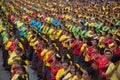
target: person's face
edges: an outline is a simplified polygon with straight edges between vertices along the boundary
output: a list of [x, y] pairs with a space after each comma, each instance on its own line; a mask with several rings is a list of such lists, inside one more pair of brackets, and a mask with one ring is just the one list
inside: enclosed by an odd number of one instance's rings
[[94, 48], [92, 52], [97, 52], [97, 49]]
[[92, 42], [93, 46], [97, 45], [97, 44], [96, 40], [93, 40]]
[[116, 38], [115, 34], [114, 36], [113, 34], [112, 39], [115, 40]]
[[71, 72], [75, 72], [75, 66], [71, 66]]
[[63, 68], [66, 70], [68, 68], [68, 64], [67, 63], [63, 63]]
[[91, 78], [91, 77], [85, 69], [83, 72], [82, 78], [83, 77], [84, 80], [90, 80]]
[[120, 61], [118, 61], [113, 64], [116, 65], [120, 64]]
[[78, 71], [76, 71], [76, 75], [81, 79], [82, 78], [82, 74], [81, 76]]
[[19, 70], [19, 74], [21, 75], [25, 73], [21, 70]]
[[16, 50], [16, 54], [19, 55], [20, 53], [20, 51]]
[[19, 67], [20, 66], [16, 61], [14, 64], [15, 67]]
[[105, 52], [105, 55], [107, 59], [110, 59], [112, 57], [112, 53], [110, 52]]

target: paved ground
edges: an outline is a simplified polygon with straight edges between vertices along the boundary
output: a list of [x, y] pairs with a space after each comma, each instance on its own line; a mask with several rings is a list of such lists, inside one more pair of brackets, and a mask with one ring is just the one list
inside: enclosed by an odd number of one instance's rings
[[[2, 58], [1, 49], [0, 51], [0, 80], [10, 80], [9, 77], [10, 79], [10, 74], [7, 70], [6, 72], [2, 66]], [[28, 71], [30, 79], [31, 80], [37, 80], [37, 78], [35, 74], [32, 73], [34, 72], [30, 69], [30, 65], [29, 67], [29, 73]]]

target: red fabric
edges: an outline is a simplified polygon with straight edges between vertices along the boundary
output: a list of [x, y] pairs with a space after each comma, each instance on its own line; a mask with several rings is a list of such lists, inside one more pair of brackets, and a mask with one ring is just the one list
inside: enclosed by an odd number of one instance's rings
[[105, 37], [102, 41], [102, 43], [107, 43], [107, 42], [109, 38]]
[[27, 21], [30, 21], [31, 20], [30, 16], [27, 15], [26, 18]]
[[116, 49], [113, 50], [114, 54], [120, 55], [120, 48]]
[[73, 53], [75, 55], [81, 55], [82, 53], [80, 50], [83, 44], [84, 43], [79, 43], [78, 45], [76, 40], [72, 43]]
[[112, 39], [108, 39], [107, 44], [107, 45], [111, 45], [109, 44], [113, 43], [114, 40]]
[[[93, 53], [95, 52], [91, 53], [90, 57], [90, 61], [95, 62], [97, 64], [99, 64], [99, 61], [98, 61], [100, 54], [99, 52]], [[94, 56], [97, 55], [98, 57], [96, 59], [92, 60], [93, 55]]]
[[41, 48], [41, 44], [39, 43], [36, 48], [37, 55], [40, 60], [43, 60], [43, 57], [40, 55], [42, 51]]
[[12, 43], [9, 48], [9, 49], [11, 52], [14, 51], [15, 47], [16, 47], [16, 43], [14, 42], [12, 42]]
[[50, 66], [51, 72], [51, 80], [56, 80], [55, 77], [57, 73], [60, 68], [60, 66], [57, 66], [58, 62], [56, 61], [55, 61], [51, 64], [54, 64]]
[[94, 46], [92, 46], [88, 47], [88, 51], [87, 49], [88, 53], [88, 54], [90, 57], [94, 48]]
[[54, 60], [52, 60], [52, 56], [55, 54], [51, 53], [49, 56], [48, 60], [46, 61], [50, 63]]
[[100, 75], [102, 78], [106, 78], [106, 76], [102, 75], [103, 71], [105, 74], [106, 70], [107, 67], [105, 66], [108, 64], [109, 60], [105, 59], [105, 58], [104, 54], [103, 56], [99, 57], [98, 61], [99, 65]]
[[19, 68], [13, 67], [13, 71], [11, 75], [11, 78], [14, 76], [18, 69]]
[[8, 19], [10, 19], [11, 18], [11, 14], [8, 13]]

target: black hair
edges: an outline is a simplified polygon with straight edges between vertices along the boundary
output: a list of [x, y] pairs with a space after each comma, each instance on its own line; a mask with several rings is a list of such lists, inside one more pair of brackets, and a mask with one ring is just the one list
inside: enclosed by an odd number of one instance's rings
[[119, 47], [120, 43], [118, 40], [115, 40], [115, 42]]
[[76, 73], [77, 71], [79, 75], [82, 75], [83, 73], [80, 69], [76, 69]]
[[90, 67], [86, 67], [85, 69], [88, 73], [88, 74], [93, 76], [94, 72], [94, 70]]
[[113, 53], [109, 50], [105, 50], [105, 54], [106, 52], [110, 52], [111, 54]]
[[98, 45], [99, 40], [98, 39], [94, 39], [97, 43]]
[[21, 65], [20, 70], [22, 70], [25, 75], [27, 73], [25, 68], [26, 67], [22, 66]]
[[[55, 55], [55, 59], [58, 61], [60, 61], [61, 60], [61, 55], [57, 53], [57, 54], [56, 53]], [[57, 55], [58, 54], [60, 56], [60, 57], [57, 57]]]
[[22, 52], [22, 50], [19, 46], [15, 49], [18, 51]]
[[111, 61], [113, 63], [114, 63], [120, 60], [120, 56], [115, 54], [115, 55], [112, 56]]
[[89, 67], [86, 67], [85, 69], [87, 72], [90, 77], [91, 75], [91, 80], [93, 80], [94, 76], [94, 72], [95, 73], [93, 68]]
[[94, 48], [98, 50], [100, 50], [99, 46], [97, 44]]

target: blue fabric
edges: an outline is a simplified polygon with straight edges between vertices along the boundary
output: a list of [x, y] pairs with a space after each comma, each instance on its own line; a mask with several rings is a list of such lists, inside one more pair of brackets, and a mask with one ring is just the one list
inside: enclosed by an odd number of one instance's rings
[[86, 20], [81, 20], [82, 26], [84, 28], [86, 28]]
[[41, 24], [38, 20], [36, 23], [35, 21], [35, 25], [37, 29], [40, 29], [41, 28]]
[[23, 37], [24, 35], [24, 33], [20, 31], [20, 36]]
[[56, 24], [56, 20], [52, 18], [51, 21], [51, 22], [54, 26]]
[[30, 23], [30, 24], [33, 28], [36, 24], [36, 20], [31, 20]]
[[43, 31], [39, 29], [38, 31], [41, 35], [42, 32]]
[[59, 19], [56, 24], [56, 26], [60, 26], [61, 24]]

